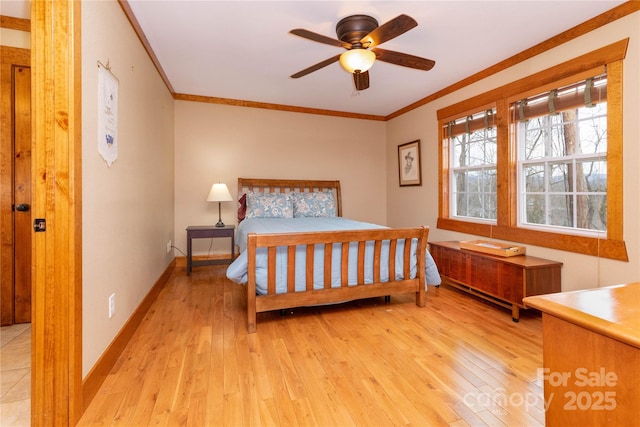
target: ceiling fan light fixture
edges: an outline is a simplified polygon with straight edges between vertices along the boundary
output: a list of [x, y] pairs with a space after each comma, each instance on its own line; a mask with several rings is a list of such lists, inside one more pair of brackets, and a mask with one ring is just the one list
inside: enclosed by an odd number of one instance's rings
[[375, 61], [376, 57], [375, 53], [367, 49], [361, 48], [354, 48], [343, 53], [340, 57], [340, 64], [348, 73], [354, 73], [357, 71], [364, 73], [370, 69]]

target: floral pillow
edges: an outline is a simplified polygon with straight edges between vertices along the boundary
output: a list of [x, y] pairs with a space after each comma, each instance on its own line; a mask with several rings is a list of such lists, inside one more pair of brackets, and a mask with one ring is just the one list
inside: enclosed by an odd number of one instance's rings
[[246, 199], [246, 218], [293, 218], [293, 202], [290, 193], [258, 193], [248, 192]]
[[291, 193], [293, 198], [293, 217], [333, 217], [337, 216], [337, 210], [334, 195], [332, 191], [324, 191], [320, 192], [297, 192]]

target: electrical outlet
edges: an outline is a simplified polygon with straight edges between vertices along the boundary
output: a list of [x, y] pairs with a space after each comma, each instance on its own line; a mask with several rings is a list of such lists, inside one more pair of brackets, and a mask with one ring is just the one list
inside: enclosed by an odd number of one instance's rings
[[108, 306], [109, 314], [109, 318], [112, 318], [115, 313], [115, 294], [111, 294], [109, 298]]
[[167, 254], [169, 254], [171, 252], [172, 246], [172, 240], [169, 240], [166, 247]]

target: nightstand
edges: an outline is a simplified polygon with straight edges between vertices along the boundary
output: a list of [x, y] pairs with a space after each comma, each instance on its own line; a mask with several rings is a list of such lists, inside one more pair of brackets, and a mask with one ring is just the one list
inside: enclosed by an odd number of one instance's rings
[[[187, 234], [187, 276], [189, 276], [193, 266], [228, 264], [234, 260], [235, 252], [235, 241], [234, 237], [235, 233], [235, 225], [230, 225], [221, 227], [212, 226], [189, 226], [186, 228]], [[227, 238], [227, 237], [231, 239], [231, 257], [227, 259], [192, 260], [192, 239], [201, 238]]]

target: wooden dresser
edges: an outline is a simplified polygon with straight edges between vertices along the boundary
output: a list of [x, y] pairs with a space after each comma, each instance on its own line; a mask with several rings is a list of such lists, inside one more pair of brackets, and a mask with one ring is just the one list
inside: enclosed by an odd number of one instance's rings
[[562, 263], [535, 257], [524, 255], [510, 257], [503, 257], [461, 249], [458, 241], [429, 242], [431, 254], [445, 283], [487, 299], [512, 310], [512, 317], [514, 321], [519, 321], [519, 309], [524, 307], [523, 298], [528, 296], [552, 293], [561, 291], [561, 271]]
[[640, 282], [631, 284], [525, 298], [526, 305], [541, 310], [543, 314], [543, 367], [540, 378], [544, 380], [545, 420], [547, 426], [640, 426]]

